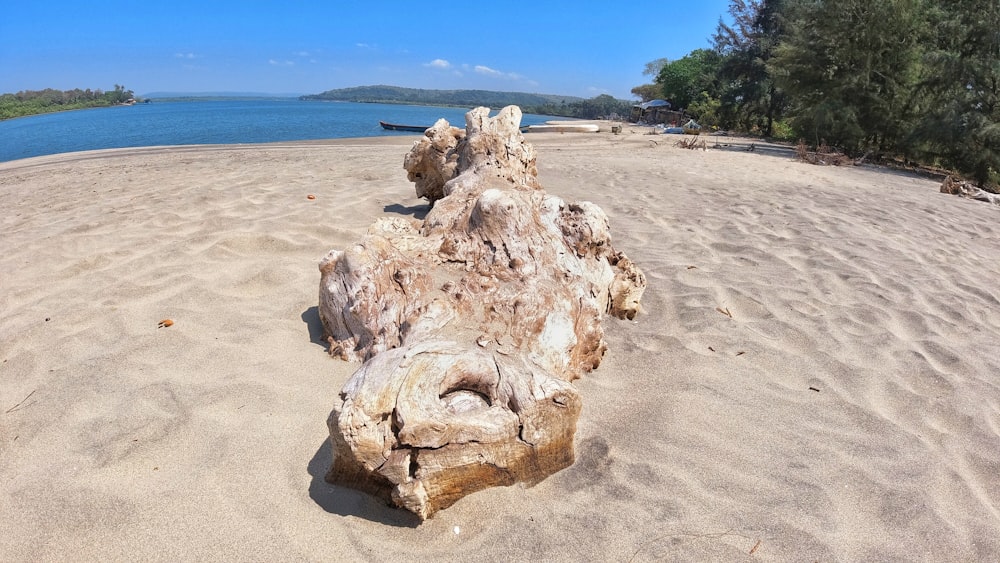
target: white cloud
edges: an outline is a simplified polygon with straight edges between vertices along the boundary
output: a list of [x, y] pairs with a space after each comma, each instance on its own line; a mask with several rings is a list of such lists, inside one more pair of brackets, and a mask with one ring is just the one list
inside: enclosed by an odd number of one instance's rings
[[289, 60], [281, 61], [273, 59], [269, 59], [268, 64], [275, 66], [294, 66], [295, 62]]
[[[509, 80], [520, 81], [526, 79], [523, 76], [513, 72], [504, 72], [482, 65], [477, 65], [473, 68], [475, 72], [482, 75], [505, 79]], [[462, 66], [467, 68], [467, 64]]]
[[310, 56], [310, 52], [306, 51], [301, 51], [294, 53], [296, 56], [303, 57], [308, 57]]
[[476, 65], [474, 68], [475, 72], [480, 74], [492, 76], [501, 76], [504, 74], [499, 71], [486, 66], [480, 65]]
[[436, 59], [428, 63], [427, 62], [424, 66], [440, 69], [446, 69], [451, 68], [452, 64], [448, 61], [443, 59]]
[[189, 59], [187, 60], [199, 58], [199, 56], [193, 53], [188, 52], [190, 53], [176, 53], [174, 58]]

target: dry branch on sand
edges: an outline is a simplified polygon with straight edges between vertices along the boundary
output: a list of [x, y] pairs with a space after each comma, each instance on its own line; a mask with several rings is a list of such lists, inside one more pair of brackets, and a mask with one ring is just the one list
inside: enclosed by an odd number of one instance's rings
[[692, 137], [684, 137], [674, 143], [674, 146], [682, 148], [694, 150], [700, 147], [703, 151], [707, 151], [707, 143], [698, 136], [694, 136]]
[[836, 151], [827, 145], [825, 141], [821, 142], [815, 151], [810, 151], [804, 140], [800, 139], [796, 147], [796, 159], [815, 165], [830, 165], [839, 166], [856, 164], [864, 159], [864, 157], [857, 162], [844, 154]]
[[382, 218], [372, 225], [363, 240], [345, 251], [332, 250], [321, 263], [320, 314], [333, 356], [366, 362], [347, 382], [329, 421], [334, 460], [326, 480], [367, 491], [425, 518], [472, 492], [491, 486], [538, 481], [574, 462], [573, 438], [582, 401], [570, 382], [599, 365], [606, 349], [601, 322], [604, 314], [634, 319], [646, 282], [643, 274], [626, 256], [612, 247], [608, 219], [600, 208], [588, 202], [570, 204], [543, 191], [536, 178], [535, 152], [519, 133], [520, 109], [510, 106], [491, 119], [485, 107], [468, 112], [464, 132], [440, 119], [406, 155], [405, 166], [418, 194], [435, 204], [422, 223], [399, 218]]
[[956, 195], [967, 198], [990, 203], [996, 205], [1000, 205], [1000, 194], [996, 194], [988, 192], [978, 187], [967, 181], [964, 181], [954, 176], [949, 175], [945, 178], [940, 189], [941, 193]]

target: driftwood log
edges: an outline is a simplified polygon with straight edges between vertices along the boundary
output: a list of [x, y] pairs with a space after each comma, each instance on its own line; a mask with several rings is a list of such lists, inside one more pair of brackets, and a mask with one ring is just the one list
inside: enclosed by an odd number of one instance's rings
[[687, 149], [694, 150], [700, 147], [703, 151], [707, 151], [707, 142], [699, 137], [701, 136], [694, 136], [692, 137], [686, 137], [681, 139], [674, 143], [674, 146]]
[[868, 155], [866, 154], [856, 161], [846, 155], [835, 150], [822, 141], [815, 151], [810, 151], [804, 140], [800, 139], [796, 147], [796, 156], [799, 160], [816, 165], [828, 165], [839, 166], [860, 164]]
[[959, 178], [950, 175], [945, 178], [940, 189], [941, 193], [956, 195], [966, 198], [990, 203], [996, 205], [1000, 205], [1000, 194], [990, 193], [978, 187], [967, 181], [964, 181]]
[[470, 493], [491, 486], [536, 482], [574, 462], [573, 438], [582, 401], [570, 382], [599, 365], [606, 350], [601, 322], [604, 314], [634, 319], [646, 283], [642, 272], [623, 254], [612, 248], [608, 218], [598, 206], [585, 202], [572, 205], [543, 191], [537, 180], [534, 150], [519, 133], [520, 109], [511, 105], [491, 119], [485, 107], [468, 112], [464, 131], [439, 120], [413, 147], [403, 163], [419, 194], [434, 205], [422, 223], [399, 217], [378, 219], [360, 242], [343, 251], [333, 250], [320, 262], [319, 312], [333, 356], [365, 363], [347, 382], [328, 421], [334, 457], [327, 481], [369, 492], [425, 518]]

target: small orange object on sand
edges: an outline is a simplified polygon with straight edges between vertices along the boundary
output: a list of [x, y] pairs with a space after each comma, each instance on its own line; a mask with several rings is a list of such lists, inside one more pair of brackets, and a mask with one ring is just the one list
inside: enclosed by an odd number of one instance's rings
[[172, 326], [174, 324], [172, 320], [168, 319], [167, 319], [160, 321], [158, 324], [158, 328], [163, 328]]
[[307, 195], [307, 199], [313, 200], [316, 199], [316, 196], [312, 194], [308, 194], [310, 195]]

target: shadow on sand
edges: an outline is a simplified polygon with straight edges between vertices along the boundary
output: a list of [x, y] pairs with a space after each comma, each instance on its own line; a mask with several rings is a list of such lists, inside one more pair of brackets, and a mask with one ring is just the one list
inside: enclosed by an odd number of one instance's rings
[[352, 516], [387, 525], [398, 527], [416, 528], [421, 522], [417, 516], [405, 510], [390, 507], [370, 495], [326, 482], [325, 475], [332, 462], [331, 446], [329, 440], [324, 440], [308, 465], [308, 471], [312, 478], [309, 489], [309, 496], [326, 512], [343, 516]]
[[318, 313], [318, 306], [313, 306], [304, 311], [299, 318], [307, 325], [311, 342], [321, 346], [325, 349], [329, 348], [329, 344], [324, 338], [324, 329]]
[[[324, 476], [332, 463], [332, 452], [329, 440], [324, 440], [308, 464], [308, 472], [312, 477], [309, 489], [309, 496], [325, 511], [343, 516], [354, 516], [376, 522], [398, 527], [417, 527], [421, 520], [415, 515], [407, 511], [391, 507], [371, 496], [355, 490], [327, 483]], [[307, 325], [311, 342], [327, 348], [329, 343], [323, 339], [324, 331], [319, 316], [318, 307], [314, 306], [302, 312], [301, 319]]]
[[431, 208], [427, 205], [419, 205], [408, 207], [398, 204], [384, 205], [384, 212], [389, 213], [394, 213], [404, 215], [410, 215], [419, 220], [423, 220]]
[[791, 145], [744, 138], [710, 137], [707, 141], [707, 148], [726, 150], [736, 152], [753, 152], [757, 154], [762, 154], [781, 157], [796, 158], [795, 147]]

